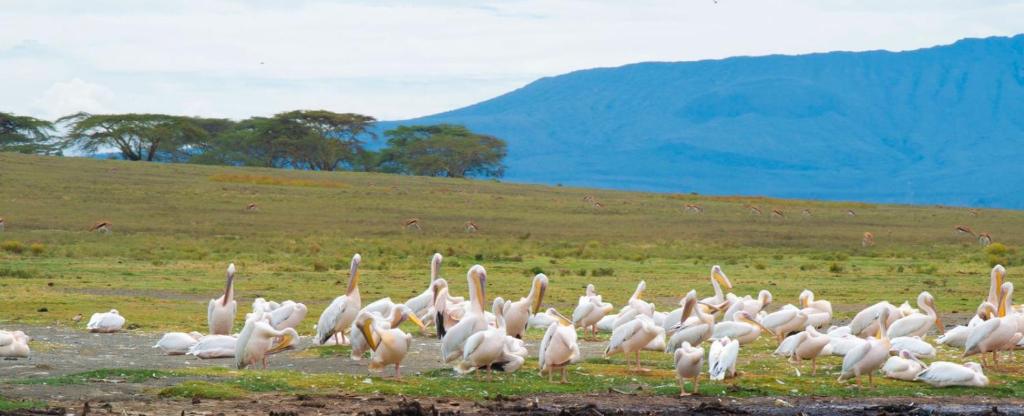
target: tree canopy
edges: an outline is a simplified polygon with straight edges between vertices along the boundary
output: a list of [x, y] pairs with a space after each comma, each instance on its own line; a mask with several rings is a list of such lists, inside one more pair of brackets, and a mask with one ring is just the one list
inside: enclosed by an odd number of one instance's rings
[[88, 152], [94, 152], [106, 147], [117, 148], [125, 159], [136, 161], [154, 161], [159, 154], [173, 160], [184, 160], [199, 147], [202, 147], [209, 136], [208, 132], [194, 118], [159, 114], [123, 114], [97, 115], [81, 112], [60, 118], [56, 122], [69, 125], [64, 145], [71, 147], [77, 147]]
[[507, 145], [503, 140], [487, 135], [473, 133], [464, 126], [447, 124], [423, 126], [402, 126], [384, 133], [388, 138], [388, 147], [382, 151], [379, 162], [381, 171], [430, 176], [442, 176], [459, 178], [469, 176], [499, 177], [503, 175], [505, 167], [502, 162], [507, 153]]
[[23, 153], [60, 154], [60, 147], [53, 142], [54, 126], [51, 122], [26, 116], [18, 116], [10, 113], [0, 112], [0, 151], [7, 151]]

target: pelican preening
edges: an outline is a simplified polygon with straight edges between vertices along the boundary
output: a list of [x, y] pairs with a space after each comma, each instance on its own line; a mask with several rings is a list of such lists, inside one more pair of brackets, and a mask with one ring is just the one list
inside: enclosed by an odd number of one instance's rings
[[649, 371], [641, 367], [639, 352], [659, 334], [658, 329], [651, 318], [645, 315], [639, 315], [630, 321], [618, 327], [613, 331], [611, 339], [604, 352], [604, 356], [608, 357], [617, 353], [626, 353], [628, 362], [628, 354], [635, 353], [636, 365], [635, 370], [640, 372]]
[[756, 320], [755, 316], [749, 312], [744, 310], [734, 315], [733, 321], [723, 321], [715, 324], [711, 338], [715, 339], [727, 337], [736, 340], [741, 346], [753, 342], [764, 332], [774, 336], [774, 333]]
[[788, 337], [783, 341], [775, 351], [774, 354], [790, 358], [797, 366], [801, 360], [812, 360], [812, 376], [816, 374], [816, 359], [828, 348], [830, 341], [829, 336], [818, 332], [813, 326], [809, 325], [803, 331]]
[[453, 362], [463, 356], [463, 348], [469, 338], [474, 334], [487, 329], [488, 325], [484, 312], [486, 297], [486, 271], [483, 266], [475, 265], [467, 273], [467, 280], [470, 293], [469, 308], [463, 317], [449, 329], [442, 331], [441, 348], [442, 359], [446, 362]]
[[87, 324], [87, 328], [89, 332], [98, 333], [111, 333], [120, 331], [123, 327], [125, 323], [125, 319], [116, 309], [112, 309], [108, 312], [102, 313], [94, 313]]
[[234, 354], [236, 368], [241, 369], [261, 362], [264, 369], [268, 366], [268, 356], [294, 346], [300, 337], [293, 328], [287, 328], [282, 331], [276, 330], [270, 323], [270, 316], [266, 314], [250, 314], [247, 318], [245, 325], [237, 339]]
[[321, 313], [317, 326], [317, 335], [316, 341], [320, 344], [325, 344], [333, 336], [337, 344], [341, 345], [346, 342], [344, 332], [351, 325], [361, 308], [361, 301], [358, 287], [359, 279], [359, 267], [362, 257], [356, 253], [352, 258], [350, 265], [349, 278], [346, 294], [335, 298], [327, 308]]
[[720, 306], [727, 301], [728, 296], [723, 291], [723, 286], [728, 290], [732, 289], [732, 284], [719, 265], [715, 265], [711, 267], [710, 276], [710, 280], [714, 290], [714, 296], [700, 300], [701, 307], [705, 308], [705, 312], [716, 314], [718, 313], [707, 306], [711, 305], [718, 305], [719, 310], [727, 308], [730, 305]]
[[[392, 310], [393, 315], [390, 322], [386, 322], [383, 316], [369, 311], [361, 311], [353, 323], [351, 336], [352, 344], [352, 359], [361, 359], [357, 355], [358, 339], [372, 352], [368, 367], [370, 371], [378, 372], [393, 364], [395, 370], [395, 378], [401, 378], [400, 367], [412, 344], [412, 336], [401, 330], [398, 326], [403, 320], [408, 319], [418, 322], [416, 315], [406, 305], [400, 305]], [[364, 351], [359, 351], [360, 356]]]
[[742, 311], [748, 312], [752, 316], [756, 316], [773, 302], [773, 295], [767, 290], [761, 290], [756, 299], [752, 298], [748, 295], [742, 298], [739, 298], [729, 306], [723, 316], [723, 321], [728, 321], [733, 320], [736, 313]]
[[720, 381], [726, 378], [731, 378], [736, 376], [736, 364], [740, 347], [738, 342], [725, 337], [714, 341], [711, 345], [708, 358], [709, 364], [709, 375], [711, 380], [716, 380]]
[[[674, 353], [674, 363], [677, 379], [680, 389], [680, 396], [684, 396], [699, 393], [699, 378], [703, 366], [704, 358], [704, 349], [700, 347], [693, 347], [688, 342], [684, 342]], [[684, 384], [684, 379], [692, 379], [693, 389], [692, 393], [687, 393]]]
[[25, 333], [19, 330], [15, 331], [6, 331], [0, 330], [0, 358], [29, 358], [30, 350], [28, 343], [30, 339]]
[[227, 268], [226, 286], [223, 295], [215, 299], [210, 300], [208, 307], [208, 321], [209, 333], [213, 335], [228, 335], [232, 333], [233, 325], [235, 319], [237, 307], [237, 303], [234, 299], [234, 290], [233, 286], [236, 268], [232, 262]]
[[[983, 312], [989, 319], [973, 327], [966, 341], [963, 357], [991, 352], [994, 365], [998, 365], [998, 351], [1012, 351], [1024, 336], [1020, 331], [1018, 319], [1014, 314], [1007, 315], [1007, 311], [1012, 309], [1011, 299], [1013, 288], [1013, 284], [1009, 282], [1004, 282], [1001, 287], [998, 307], [986, 302], [982, 305]], [[986, 364], [984, 355], [982, 355], [982, 364]]]
[[808, 318], [808, 316], [803, 310], [790, 306], [769, 314], [762, 318], [761, 323], [765, 328], [774, 333], [779, 343], [781, 343], [787, 334], [797, 331], [806, 326]]
[[593, 284], [588, 284], [586, 288], [585, 295], [580, 297], [576, 308], [573, 313], [572, 322], [575, 326], [583, 329], [585, 337], [589, 328], [592, 335], [596, 337], [597, 331], [597, 324], [612, 312], [614, 307], [611, 303], [603, 302], [601, 296], [597, 294], [596, 290]]
[[697, 307], [697, 295], [695, 290], [690, 290], [681, 302], [682, 308], [682, 312], [677, 322], [671, 327], [670, 331], [672, 334], [666, 346], [666, 352], [673, 352], [685, 342], [696, 346], [712, 337], [714, 329], [714, 316], [704, 313], [700, 307]]
[[841, 374], [837, 380], [841, 381], [856, 377], [857, 386], [862, 386], [861, 376], [866, 373], [869, 378], [869, 384], [873, 384], [872, 374], [884, 364], [889, 354], [891, 346], [890, 342], [886, 335], [889, 319], [890, 309], [882, 307], [875, 318], [878, 322], [876, 337], [868, 338], [866, 342], [856, 346], [844, 356]]
[[927, 365], [919, 360], [912, 352], [905, 350], [900, 350], [896, 356], [890, 356], [883, 366], [882, 371], [885, 377], [906, 381], [914, 381], [920, 373], [926, 369]]
[[[350, 357], [354, 360], [360, 360], [366, 351], [375, 351], [375, 346], [381, 342], [379, 334], [392, 329], [398, 329], [402, 322], [409, 320], [418, 326], [422, 332], [425, 326], [413, 312], [412, 310], [403, 304], [393, 305], [383, 313], [372, 310], [368, 307], [359, 312], [349, 331], [349, 339], [351, 347]], [[389, 336], [399, 338], [406, 333], [391, 332]], [[376, 334], [377, 339], [370, 340], [366, 334], [371, 332]], [[392, 355], [384, 354], [381, 359], [383, 360]], [[387, 364], [397, 364], [401, 359], [397, 362], [388, 362]], [[396, 367], [396, 377], [400, 376]], [[371, 326], [374, 331], [367, 331]], [[389, 348], [397, 348], [396, 345]], [[404, 351], [400, 355], [404, 357]]]
[[548, 328], [541, 343], [538, 355], [538, 364], [541, 375], [547, 370], [550, 382], [556, 369], [561, 370], [561, 383], [567, 383], [567, 366], [579, 360], [581, 356], [577, 340], [577, 334], [573, 323], [559, 313], [554, 308], [550, 308], [545, 312], [555, 320]]
[[894, 338], [908, 336], [916, 336], [921, 337], [928, 333], [933, 326], [942, 334], [944, 330], [941, 320], [936, 310], [934, 302], [934, 298], [929, 292], [921, 292], [917, 299], [917, 303], [920, 309], [925, 311], [925, 314], [915, 313], [902, 317], [893, 322], [889, 327], [887, 335], [890, 338]]
[[546, 275], [542, 274], [538, 274], [533, 277], [530, 291], [527, 296], [515, 302], [506, 303], [503, 310], [503, 314], [505, 321], [506, 330], [509, 336], [521, 339], [526, 329], [529, 317], [539, 311], [548, 285], [548, 279]]

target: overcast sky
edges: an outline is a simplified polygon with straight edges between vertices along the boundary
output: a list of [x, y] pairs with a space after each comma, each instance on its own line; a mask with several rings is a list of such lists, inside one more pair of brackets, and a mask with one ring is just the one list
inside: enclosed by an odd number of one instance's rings
[[648, 61], [683, 61], [743, 55], [790, 54], [837, 50], [904, 50], [954, 42], [961, 38], [1024, 33], [1024, 1], [869, 0], [817, 1], [659, 0], [601, 1], [353, 1], [349, 2], [287, 1], [0, 1], [0, 110], [49, 118], [76, 112], [148, 112], [240, 118], [294, 109], [319, 109], [370, 114], [382, 119], [408, 118], [457, 108], [499, 95], [542, 77], [580, 69]]

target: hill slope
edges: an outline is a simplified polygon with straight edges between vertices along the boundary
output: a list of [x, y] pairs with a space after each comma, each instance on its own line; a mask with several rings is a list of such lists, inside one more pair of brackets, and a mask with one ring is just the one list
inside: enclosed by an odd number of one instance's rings
[[508, 180], [643, 190], [917, 203], [936, 203], [1024, 208], [1024, 194], [1014, 193], [1024, 169], [1017, 161], [1024, 152], [1024, 34], [1010, 38], [966, 39], [951, 45], [905, 52], [839, 52], [794, 56], [737, 57], [722, 60], [674, 63], [648, 63], [580, 71], [539, 80], [508, 94], [454, 111], [403, 122], [420, 123], [453, 122], [505, 138], [510, 144]]

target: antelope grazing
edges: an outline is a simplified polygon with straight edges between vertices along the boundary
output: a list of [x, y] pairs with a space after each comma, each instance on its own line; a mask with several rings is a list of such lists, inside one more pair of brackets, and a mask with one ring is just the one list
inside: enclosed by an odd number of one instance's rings
[[983, 246], [987, 246], [991, 244], [992, 242], [992, 237], [990, 233], [986, 232], [981, 232], [983, 233], [978, 234], [978, 238], [979, 244]]
[[422, 230], [420, 224], [420, 222], [418, 218], [411, 218], [406, 220], [403, 224], [403, 228], [407, 230], [411, 228], [415, 228], [418, 232]]
[[0, 232], [3, 232], [5, 229], [6, 223], [4, 218], [0, 217]]
[[811, 217], [812, 215], [812, 213], [810, 209], [806, 208], [802, 210], [801, 215], [804, 217]]
[[474, 222], [470, 220], [471, 221], [467, 221], [464, 225], [465, 231], [468, 233], [473, 233], [478, 231], [479, 229], [478, 225]]
[[771, 216], [771, 218], [777, 218], [784, 219], [785, 217], [784, 212], [780, 209], [772, 209]]
[[869, 247], [874, 245], [874, 237], [873, 233], [869, 232], [865, 232], [863, 233], [862, 242], [862, 247]]
[[586, 202], [593, 204], [596, 200], [592, 195], [586, 195], [583, 197], [583, 201]]
[[254, 202], [252, 202], [248, 204], [245, 209], [248, 212], [254, 212], [259, 210], [259, 209], [258, 205]]
[[752, 205], [747, 205], [746, 208], [748, 208], [748, 209], [752, 215], [758, 215], [758, 216], [762, 215], [762, 211], [759, 207]]
[[856, 212], [852, 209], [848, 209], [846, 212], [848, 216], [854, 217], [857, 216]]
[[968, 226], [964, 225], [959, 225], [955, 226], [954, 232], [959, 235], [968, 234], [973, 236], [976, 235], [974, 231]]
[[593, 208], [598, 209], [602, 209], [606, 206], [600, 202], [596, 201], [595, 200], [592, 204]]
[[976, 209], [969, 209], [969, 213], [972, 217], [976, 217], [979, 215], [979, 211]]
[[700, 214], [704, 212], [704, 210], [700, 205], [694, 204], [686, 204], [684, 210], [687, 212], [691, 212]]
[[92, 227], [88, 230], [91, 232], [99, 232], [105, 234], [110, 234], [112, 225], [109, 221], [98, 221], [92, 225]]

